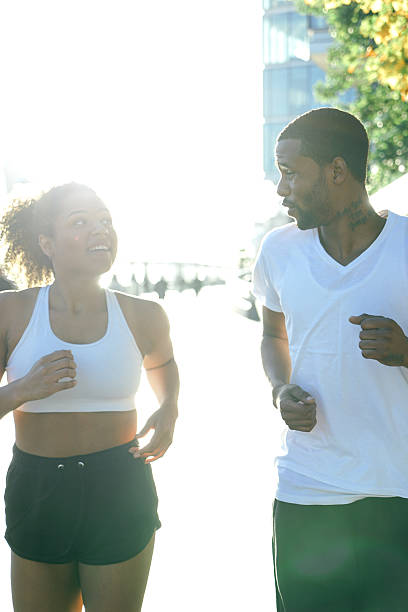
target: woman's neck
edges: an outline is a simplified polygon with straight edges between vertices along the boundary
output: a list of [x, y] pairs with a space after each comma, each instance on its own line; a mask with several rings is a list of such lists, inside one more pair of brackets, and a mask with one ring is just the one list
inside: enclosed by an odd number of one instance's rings
[[99, 284], [99, 278], [91, 280], [78, 278], [70, 279], [64, 278], [62, 279], [57, 276], [50, 288], [50, 305], [54, 310], [63, 311], [67, 311], [78, 314], [85, 311], [94, 310], [98, 310], [105, 301], [104, 291]]

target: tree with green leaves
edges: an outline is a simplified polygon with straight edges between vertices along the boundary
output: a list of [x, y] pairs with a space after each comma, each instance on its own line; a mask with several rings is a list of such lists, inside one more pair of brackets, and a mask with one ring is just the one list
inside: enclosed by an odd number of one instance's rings
[[[301, 12], [325, 17], [334, 41], [328, 52], [328, 66], [325, 83], [318, 83], [316, 93], [321, 100], [355, 114], [365, 124], [371, 143], [369, 162], [368, 187], [370, 194], [408, 171], [408, 0], [296, 0], [297, 9]], [[341, 96], [350, 89], [355, 92], [354, 102], [349, 103], [342, 101]]]

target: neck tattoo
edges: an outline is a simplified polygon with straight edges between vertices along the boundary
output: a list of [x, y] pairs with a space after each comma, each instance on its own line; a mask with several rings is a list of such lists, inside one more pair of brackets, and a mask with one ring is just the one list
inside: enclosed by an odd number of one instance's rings
[[359, 226], [365, 224], [373, 215], [373, 211], [369, 208], [366, 210], [362, 209], [362, 200], [358, 200], [353, 202], [342, 210], [337, 212], [333, 220], [336, 221], [344, 217], [348, 217], [350, 229], [353, 231]]

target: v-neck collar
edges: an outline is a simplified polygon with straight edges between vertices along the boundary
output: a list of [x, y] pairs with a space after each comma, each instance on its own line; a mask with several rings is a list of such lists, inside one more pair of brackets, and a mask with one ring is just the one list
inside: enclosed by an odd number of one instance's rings
[[385, 223], [381, 231], [374, 241], [361, 253], [346, 265], [341, 264], [328, 253], [323, 246], [320, 240], [318, 228], [313, 228], [313, 237], [316, 249], [317, 249], [321, 257], [333, 266], [340, 270], [347, 271], [354, 267], [371, 255], [374, 250], [378, 248], [379, 245], [383, 243], [390, 231], [390, 229], [395, 219], [395, 214], [388, 210], [388, 215]]

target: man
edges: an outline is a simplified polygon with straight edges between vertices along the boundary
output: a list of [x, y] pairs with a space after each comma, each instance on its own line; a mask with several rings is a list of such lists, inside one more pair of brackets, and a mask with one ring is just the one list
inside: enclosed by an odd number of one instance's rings
[[274, 560], [278, 611], [293, 612], [375, 611], [390, 612], [408, 611], [408, 348], [408, 219], [389, 212], [385, 219], [371, 208], [365, 187], [368, 141], [365, 129], [355, 116], [330, 107], [313, 110], [295, 119], [279, 135], [275, 153], [281, 177], [277, 190], [295, 223], [275, 229], [265, 237], [254, 268], [254, 293], [263, 303], [263, 328], [262, 355], [265, 372], [272, 386], [273, 402], [287, 426], [285, 446], [277, 461], [279, 479], [274, 506]]

